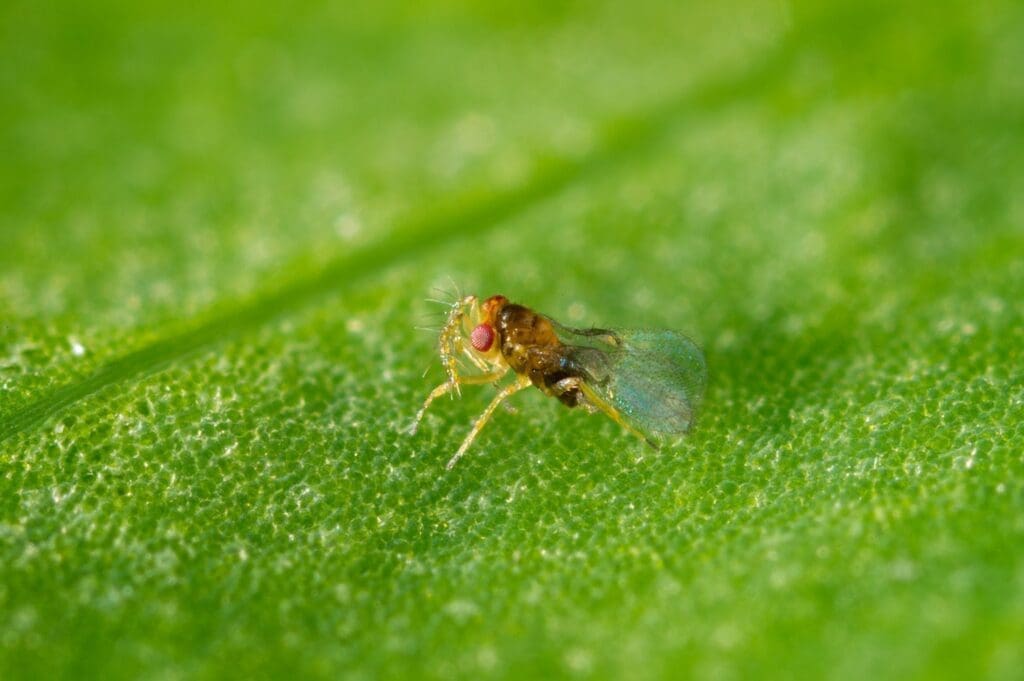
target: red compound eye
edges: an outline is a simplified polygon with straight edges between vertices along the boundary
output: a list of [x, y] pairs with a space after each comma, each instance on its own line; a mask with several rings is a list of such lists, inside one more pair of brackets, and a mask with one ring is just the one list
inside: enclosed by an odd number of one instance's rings
[[493, 343], [495, 335], [493, 328], [488, 324], [480, 324], [474, 328], [471, 334], [470, 339], [472, 345], [477, 351], [484, 352], [488, 351], [491, 347]]

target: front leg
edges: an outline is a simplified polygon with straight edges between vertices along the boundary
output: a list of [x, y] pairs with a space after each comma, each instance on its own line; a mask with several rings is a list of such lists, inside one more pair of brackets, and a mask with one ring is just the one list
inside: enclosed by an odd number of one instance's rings
[[470, 307], [474, 309], [477, 304], [476, 296], [466, 296], [453, 304], [449, 312], [448, 319], [440, 335], [440, 355], [442, 364], [454, 389], [459, 393], [458, 366], [458, 358], [465, 351], [462, 328], [466, 320], [465, 308]]
[[463, 456], [478, 434], [486, 424], [499, 404], [508, 397], [522, 389], [531, 385], [529, 378], [520, 375], [515, 382], [505, 387], [493, 398], [491, 402], [481, 415], [476, 419], [471, 430], [455, 454], [449, 461], [446, 466], [448, 470], [452, 469], [459, 459]]
[[509, 369], [504, 368], [490, 373], [475, 376], [463, 377], [456, 376], [439, 385], [429, 394], [408, 430], [410, 434], [415, 434], [422, 419], [431, 403], [437, 398], [449, 393], [460, 385], [472, 385], [492, 383], [501, 379]]

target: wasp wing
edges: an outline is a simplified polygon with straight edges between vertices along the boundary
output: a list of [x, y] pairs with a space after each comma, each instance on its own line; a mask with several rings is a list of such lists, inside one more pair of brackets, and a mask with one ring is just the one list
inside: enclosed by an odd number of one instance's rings
[[707, 379], [706, 364], [700, 348], [685, 335], [673, 331], [659, 330], [572, 329], [555, 324], [561, 342], [568, 346], [566, 356], [573, 369], [583, 376], [587, 398], [614, 418], [618, 415], [625, 423], [646, 436], [671, 436], [685, 433], [693, 422], [696, 409], [703, 395]]

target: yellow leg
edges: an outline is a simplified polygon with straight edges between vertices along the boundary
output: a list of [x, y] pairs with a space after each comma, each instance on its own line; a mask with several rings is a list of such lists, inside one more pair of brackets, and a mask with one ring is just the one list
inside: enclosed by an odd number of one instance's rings
[[641, 438], [649, 445], [655, 449], [660, 449], [659, 445], [649, 437], [635, 428], [624, 420], [618, 411], [599, 396], [588, 386], [584, 383], [580, 382], [579, 387], [589, 402], [602, 411], [618, 424], [628, 431]]
[[[451, 306], [446, 323], [440, 335], [439, 341], [441, 362], [449, 376], [449, 380], [454, 383], [453, 388], [459, 393], [459, 382], [457, 378], [457, 358], [464, 350], [461, 326], [465, 326], [466, 318], [466, 308], [470, 307], [470, 312], [475, 315], [477, 301], [475, 296], [467, 296], [458, 300]], [[479, 367], [481, 366], [474, 358], [474, 363]]]
[[414, 420], [409, 429], [410, 434], [414, 434], [417, 431], [419, 424], [424, 416], [427, 409], [434, 400], [450, 392], [459, 385], [464, 384], [468, 385], [479, 384], [492, 383], [500, 379], [507, 372], [507, 368], [490, 373], [476, 376], [462, 377], [455, 380], [449, 380], [439, 385], [429, 394]]
[[503, 400], [522, 389], [531, 385], [529, 378], [520, 375], [516, 382], [505, 387], [493, 398], [491, 402], [481, 415], [476, 419], [471, 430], [455, 454], [448, 462], [446, 467], [449, 471], [465, 453], [478, 434], [486, 424], [496, 408]]

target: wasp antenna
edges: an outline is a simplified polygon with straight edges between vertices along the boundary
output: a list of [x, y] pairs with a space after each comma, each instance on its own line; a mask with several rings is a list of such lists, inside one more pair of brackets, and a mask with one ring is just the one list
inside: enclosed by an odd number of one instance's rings
[[457, 293], [445, 288], [437, 287], [432, 287], [433, 291], [438, 294], [449, 300], [455, 297]]
[[453, 278], [449, 274], [448, 278], [449, 282], [452, 286], [456, 294], [457, 300], [461, 301], [464, 297], [460, 288]]

